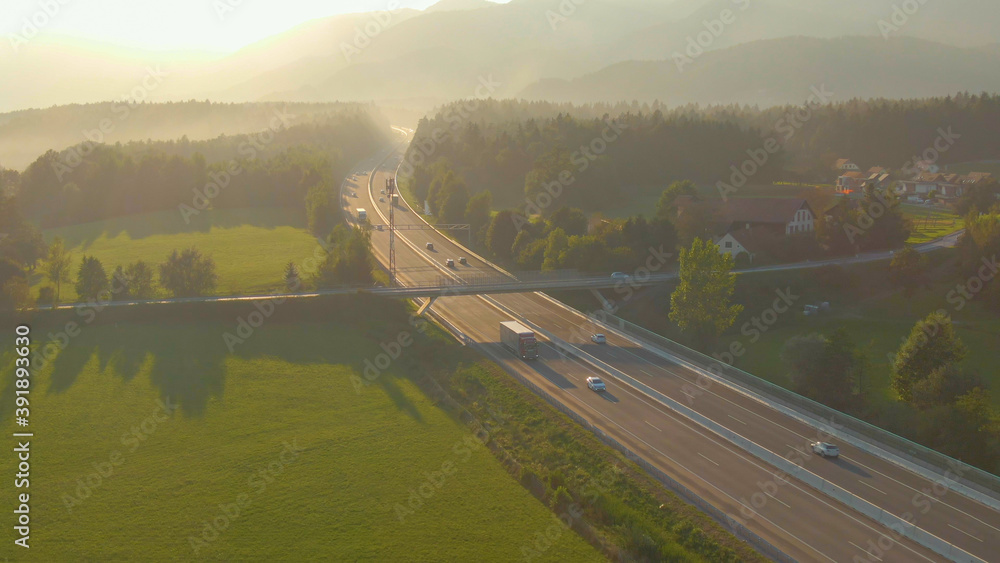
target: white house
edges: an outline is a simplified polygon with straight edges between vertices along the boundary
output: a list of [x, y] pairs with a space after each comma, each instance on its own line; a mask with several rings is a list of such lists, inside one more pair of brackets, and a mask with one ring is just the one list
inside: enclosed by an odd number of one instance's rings
[[742, 253], [746, 253], [749, 257], [751, 262], [753, 261], [754, 253], [749, 250], [740, 239], [739, 234], [746, 231], [736, 231], [727, 233], [721, 237], [717, 237], [714, 242], [719, 248], [720, 253], [724, 254], [728, 254], [732, 256], [734, 260]]

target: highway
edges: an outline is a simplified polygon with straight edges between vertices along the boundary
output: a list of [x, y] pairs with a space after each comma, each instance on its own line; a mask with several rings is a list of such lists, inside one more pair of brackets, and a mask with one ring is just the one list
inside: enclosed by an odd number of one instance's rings
[[[825, 460], [808, 454], [808, 443], [818, 439], [819, 431], [727, 386], [716, 383], [690, 403], [682, 387], [696, 382], [698, 374], [610, 332], [607, 345], [595, 345], [586, 339], [588, 320], [539, 294], [508, 294], [486, 297], [447, 297], [438, 299], [433, 308], [510, 369], [514, 369], [702, 497], [791, 556], [802, 561], [940, 561], [944, 558], [910, 541], [889, 541], [888, 529], [794, 479], [777, 481], [774, 468], [639, 391], [619, 382], [578, 359], [563, 356], [551, 343], [544, 343], [539, 362], [521, 362], [498, 345], [498, 322], [511, 318], [489, 301], [520, 313], [537, 326], [731, 430], [778, 455], [797, 460], [812, 473], [897, 516], [910, 512], [917, 526], [985, 561], [1000, 553], [1000, 516], [991, 508], [953, 492], [934, 492], [934, 482], [842, 442], [839, 460]], [[444, 235], [430, 230], [398, 232], [396, 250], [401, 280], [414, 284], [442, 276], [444, 260], [467, 257], [468, 266], [459, 265], [452, 274], [458, 278], [495, 273], [494, 267], [468, 255]], [[378, 202], [378, 193], [398, 161], [398, 156], [373, 173], [374, 195], [368, 192], [369, 175], [361, 175], [350, 189], [357, 197], [344, 199], [345, 208], [365, 207], [373, 224], [382, 222], [376, 209], [387, 215], [388, 204]], [[587, 390], [584, 379], [599, 374], [608, 384], [608, 393], [600, 395]], [[373, 241], [378, 255], [387, 256], [388, 232], [373, 231]], [[404, 205], [396, 210], [397, 223], [421, 223], [421, 219]], [[425, 249], [429, 241], [435, 250]]]

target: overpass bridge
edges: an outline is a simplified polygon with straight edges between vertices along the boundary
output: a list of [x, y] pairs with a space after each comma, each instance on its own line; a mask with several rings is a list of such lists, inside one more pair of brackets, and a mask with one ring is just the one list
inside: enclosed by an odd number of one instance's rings
[[136, 300], [118, 300], [56, 305], [38, 306], [36, 310], [64, 310], [85, 307], [114, 307], [182, 303], [202, 303], [312, 298], [329, 295], [344, 295], [364, 293], [399, 299], [426, 298], [419, 312], [423, 313], [439, 297], [520, 293], [529, 293], [539, 291], [566, 290], [637, 289], [677, 279], [676, 272], [657, 273], [644, 276], [612, 277], [608, 275], [584, 275], [574, 271], [557, 271], [552, 272], [533, 272], [519, 273], [517, 279], [494, 273], [475, 273], [463, 274], [461, 280], [441, 275], [434, 281], [412, 282], [404, 286], [390, 287], [352, 285], [307, 292], [251, 295], [213, 296]]

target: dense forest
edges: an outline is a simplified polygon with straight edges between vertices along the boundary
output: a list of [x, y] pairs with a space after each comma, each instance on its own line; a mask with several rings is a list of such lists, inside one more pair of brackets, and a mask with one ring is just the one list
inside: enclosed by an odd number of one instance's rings
[[[595, 115], [603, 106], [591, 106], [565, 114], [559, 105], [500, 102], [486, 102], [465, 113], [465, 103], [447, 107], [435, 116], [421, 121], [405, 160], [413, 165], [411, 188], [418, 199], [425, 200], [430, 187], [427, 169], [436, 162], [445, 161], [468, 181], [473, 193], [490, 190], [498, 207], [518, 207], [533, 203], [551, 212], [564, 204], [595, 213], [651, 185], [658, 191], [671, 181], [685, 178], [713, 184], [735, 163], [747, 159], [747, 150], [761, 146], [760, 131], [722, 120], [667, 114], [657, 109], [649, 113], [632, 113], [633, 106], [616, 107], [630, 110], [611, 119], [611, 114]], [[780, 152], [769, 157], [769, 161], [755, 174], [755, 181], [775, 180], [783, 159]], [[539, 192], [554, 182], [564, 184], [555, 206], [537, 200]], [[555, 107], [559, 113], [545, 117], [533, 116]]]
[[170, 209], [195, 210], [257, 206], [304, 206], [307, 192], [318, 184], [337, 184], [332, 179], [346, 176], [351, 165], [369, 155], [386, 140], [388, 131], [365, 111], [349, 111], [311, 123], [287, 126], [277, 118], [273, 126], [259, 133], [220, 137], [214, 140], [193, 142], [188, 140], [104, 145], [84, 143], [59, 152], [50, 149], [20, 174], [7, 172], [5, 176], [24, 216], [44, 228], [106, 219], [119, 216]]
[[123, 101], [58, 106], [41, 109], [29, 109], [0, 114], [0, 166], [21, 171], [47, 150], [64, 148], [86, 142], [111, 145], [133, 141], [189, 138], [201, 140], [215, 139], [221, 135], [240, 135], [263, 131], [271, 127], [276, 117], [288, 126], [320, 122], [339, 115], [365, 113], [386, 130], [390, 126], [378, 109], [368, 105], [332, 103], [314, 104], [284, 103], [248, 103], [232, 104], [193, 100], [182, 102], [154, 103], [139, 103]]
[[[413, 188], [419, 198], [429, 186], [427, 168], [437, 161], [446, 161], [468, 181], [473, 193], [489, 188], [498, 207], [519, 207], [533, 188], [525, 185], [532, 174], [545, 181], [565, 169], [573, 175], [574, 184], [566, 190], [562, 204], [597, 212], [612, 201], [620, 203], [651, 186], [656, 194], [672, 181], [687, 179], [711, 185], [730, 177], [730, 166], [746, 161], [749, 151], [761, 148], [769, 138], [783, 146], [749, 181], [760, 185], [777, 179], [828, 183], [834, 180], [832, 165], [837, 158], [851, 158], [863, 168], [879, 166], [902, 172], [919, 159], [930, 157], [938, 166], [995, 159], [1000, 152], [1000, 95], [962, 93], [954, 96], [916, 100], [858, 99], [822, 105], [773, 107], [768, 109], [742, 105], [665, 107], [661, 104], [630, 103], [574, 105], [542, 102], [491, 101], [445, 105], [435, 116], [421, 121], [407, 158], [419, 180]], [[933, 150], [940, 137], [947, 150]]]
[[[903, 170], [912, 165], [914, 160], [930, 156], [941, 168], [951, 164], [997, 159], [1000, 154], [1000, 138], [995, 134], [1000, 128], [1000, 95], [963, 93], [955, 96], [914, 100], [853, 100], [816, 108], [808, 119], [792, 120], [789, 115], [801, 108], [793, 107], [777, 107], [761, 111], [718, 108], [711, 110], [712, 117], [725, 121], [734, 120], [742, 126], [777, 134], [789, 156], [789, 162], [797, 172], [789, 178], [804, 177], [813, 180], [829, 177], [831, 164], [838, 158], [851, 158], [864, 170], [873, 166], [882, 166], [892, 170]], [[947, 142], [947, 150], [934, 151], [935, 143], [941, 137]], [[788, 123], [802, 125], [790, 137]]]

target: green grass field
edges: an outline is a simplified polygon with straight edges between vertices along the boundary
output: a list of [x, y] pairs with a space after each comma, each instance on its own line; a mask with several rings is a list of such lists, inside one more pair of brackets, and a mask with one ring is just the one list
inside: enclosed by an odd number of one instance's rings
[[986, 161], [984, 162], [975, 162], [956, 164], [947, 166], [945, 172], [950, 173], [966, 174], [972, 172], [980, 172], [991, 173], [996, 177], [1000, 177], [1000, 161]]
[[[283, 288], [283, 270], [290, 260], [299, 263], [312, 256], [316, 246], [315, 238], [306, 230], [303, 214], [298, 210], [282, 208], [268, 209], [243, 209], [207, 211], [191, 218], [190, 224], [185, 223], [180, 213], [174, 210], [126, 217], [47, 230], [43, 233], [48, 243], [56, 236], [62, 237], [73, 254], [72, 278], [75, 283], [77, 269], [84, 255], [96, 255], [110, 275], [116, 266], [142, 260], [155, 266], [163, 262], [173, 250], [194, 246], [214, 259], [219, 277], [216, 294], [258, 294]], [[78, 299], [72, 283], [62, 285], [61, 302], [71, 302]], [[50, 284], [38, 270], [32, 278], [33, 294], [37, 296], [38, 288]]]
[[900, 206], [904, 215], [912, 221], [914, 227], [910, 237], [907, 241], [908, 244], [921, 244], [953, 233], [964, 228], [964, 219], [952, 211], [932, 208], [904, 203]]
[[[383, 343], [409, 328], [404, 314], [375, 310], [368, 316], [345, 310], [355, 321], [285, 323], [276, 315], [231, 354], [221, 338], [236, 322], [164, 320], [149, 323], [123, 320], [86, 326], [62, 353], [35, 374], [31, 396], [31, 551], [12, 546], [13, 530], [7, 525], [4, 555], [27, 561], [321, 560], [414, 561], [513, 561], [521, 558], [521, 547], [552, 524], [553, 513], [521, 486], [464, 425], [433, 404], [402, 372], [433, 368], [443, 355], [423, 353], [443, 336], [414, 334], [418, 342], [371, 385], [354, 388], [352, 376], [362, 377], [364, 358], [377, 358]], [[600, 555], [577, 534], [564, 533], [538, 561], [600, 561]], [[1, 413], [4, 432], [13, 432], [11, 352], [3, 356], [5, 388]], [[39, 343], [52, 327], [36, 322], [33, 338]], [[180, 407], [169, 417], [157, 408], [167, 399]], [[14, 456], [3, 456], [2, 471], [15, 475]]]

